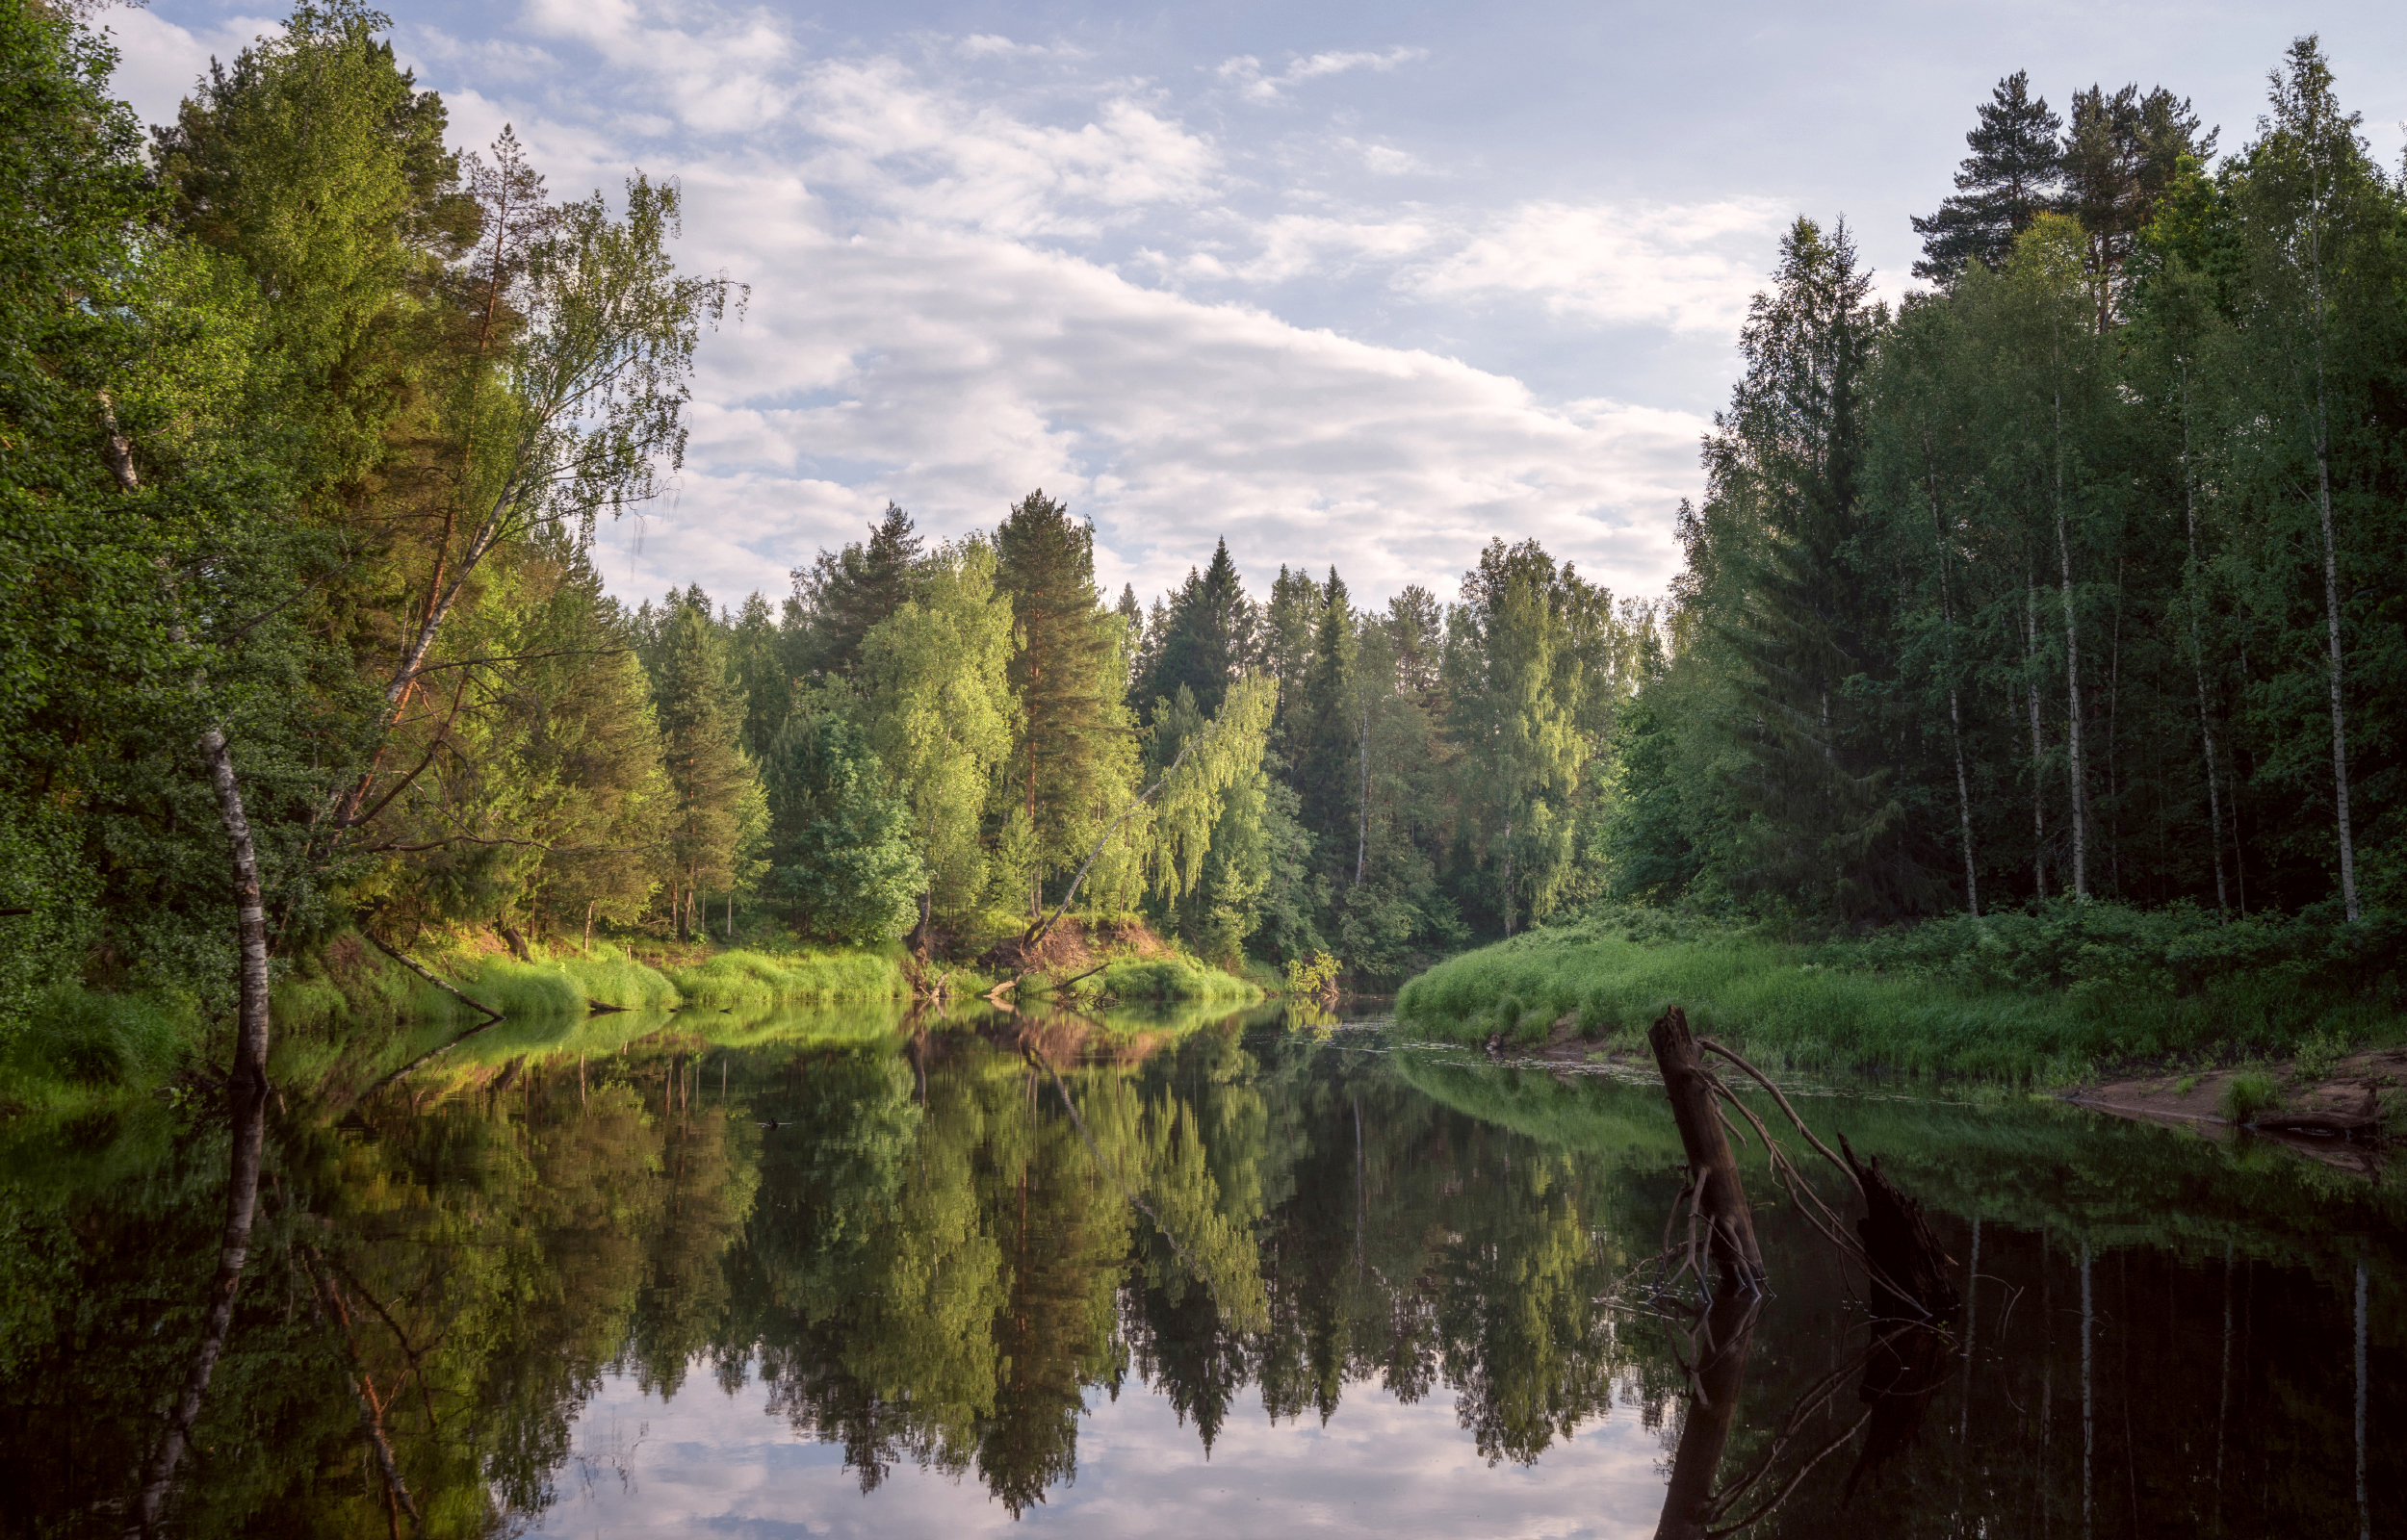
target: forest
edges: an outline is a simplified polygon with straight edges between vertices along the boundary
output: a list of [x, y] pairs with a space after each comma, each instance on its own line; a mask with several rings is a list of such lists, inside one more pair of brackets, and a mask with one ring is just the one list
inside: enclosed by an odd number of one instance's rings
[[145, 129], [112, 92], [108, 36], [21, 0], [0, 5], [0, 321], [13, 362], [1, 374], [0, 1016], [20, 1023], [68, 990], [156, 992], [263, 1043], [273, 980], [349, 931], [402, 951], [473, 931], [524, 955], [609, 937], [904, 948], [913, 959], [971, 960], [1063, 914], [1134, 919], [1225, 968], [1333, 955], [1359, 987], [1389, 986], [1462, 947], [1586, 913], [1641, 908], [1850, 937], [1929, 919], [2077, 905], [2162, 916], [2185, 937], [2239, 922], [2348, 934], [2368, 957], [2394, 954], [2407, 863], [2399, 793], [2407, 502], [2407, 175], [2380, 165], [2312, 37], [2278, 61], [2264, 116], [2235, 151], [2169, 90], [2078, 90], [2061, 116], [2014, 73], [1979, 109], [1955, 192], [1923, 220], [1922, 287], [1890, 309], [1843, 222], [1795, 221], [1739, 339], [1744, 374], [1701, 448], [1706, 491], [1676, 513], [1687, 562], [1667, 597], [1616, 596], [1508, 526], [1476, 552], [1451, 598], [1419, 586], [1359, 604], [1340, 572], [1281, 569], [1254, 595], [1222, 543], [1156, 599], [1099, 586], [1093, 526], [1039, 489], [963, 536], [931, 539], [898, 504], [841, 550], [794, 553], [789, 591], [719, 601], [692, 586], [631, 607], [607, 593], [589, 553], [596, 527], [652, 498], [683, 463], [695, 347], [745, 306], [744, 284], [678, 268], [679, 186], [637, 176], [612, 194], [556, 195], [509, 133], [476, 152], [451, 144], [443, 101], [397, 64], [376, 13], [314, 4], [196, 84], [172, 124]]

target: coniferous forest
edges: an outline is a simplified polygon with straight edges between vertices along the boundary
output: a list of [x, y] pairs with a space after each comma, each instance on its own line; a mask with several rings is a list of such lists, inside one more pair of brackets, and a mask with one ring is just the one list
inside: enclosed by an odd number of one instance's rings
[[2274, 62], [2263, 117], [2244, 132], [2208, 127], [2172, 90], [2090, 87], [2053, 106], [2018, 72], [1977, 108], [1956, 187], [1922, 220], [1921, 288], [1889, 309], [1843, 221], [1797, 218], [1739, 339], [1744, 374], [1702, 447], [1705, 493], [1675, 511], [1687, 564], [1667, 597], [1614, 595], [1508, 526], [1464, 553], [1460, 587], [1362, 603], [1333, 567], [1243, 574], [1203, 529], [1186, 581], [1156, 597], [1099, 585], [1094, 530], [1068, 502], [1033, 489], [969, 534], [937, 539], [898, 504], [841, 550], [795, 553], [788, 589], [620, 603], [593, 568], [594, 530], [652, 497], [682, 461], [695, 347], [746, 303], [742, 284], [678, 267], [679, 187], [640, 177], [609, 192], [553, 189], [509, 136], [468, 151], [361, 9], [313, 6], [197, 84], [173, 124], [146, 128], [111, 96], [111, 43], [41, 7], [0, 5], [6, 563], [0, 593], [0, 1009], [19, 1019], [61, 988], [185, 991], [204, 1014], [262, 1034], [276, 971], [354, 928], [399, 949], [473, 929], [519, 951], [612, 936], [901, 945], [929, 961], [981, 956], [1056, 912], [1130, 918], [1229, 968], [1330, 954], [1372, 988], [1469, 945], [1618, 904], [1772, 921], [1832, 933], [2069, 902], [2388, 936], [2406, 901], [2407, 179], [2377, 160], [2313, 38]]

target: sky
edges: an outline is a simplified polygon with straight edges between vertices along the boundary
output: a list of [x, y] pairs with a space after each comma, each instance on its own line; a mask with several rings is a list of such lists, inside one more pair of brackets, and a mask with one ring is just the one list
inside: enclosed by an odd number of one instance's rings
[[[749, 285], [749, 303], [699, 350], [688, 454], [669, 496], [599, 532], [597, 564], [629, 601], [697, 581], [721, 603], [789, 592], [790, 569], [862, 532], [893, 500], [936, 539], [994, 526], [1014, 500], [1039, 488], [1095, 523], [1099, 580], [1151, 599], [1227, 544], [1257, 597], [1281, 565], [1341, 572], [1359, 603], [1420, 582], [1447, 600], [1488, 540], [1532, 538], [1620, 595], [1659, 594], [1677, 569], [1676, 505], [1702, 490], [1696, 447], [1737, 373], [1736, 331], [1792, 219], [1846, 220], [1886, 298], [1902, 296], [1918, 245], [1907, 220], [1945, 197], [1978, 102], [2016, 67], [2058, 109], [2090, 83], [2163, 85], [2188, 97], [2231, 151], [2252, 137], [2269, 69], [2297, 34], [2316, 31], [2380, 162], [2397, 169], [2407, 111], [2407, 34], [2394, 2], [1959, 5], [1233, 4], [1156, 7], [950, 0], [746, 7], [634, 0], [448, 0], [393, 8], [397, 52], [448, 105], [454, 144], [473, 149], [511, 124], [558, 196], [618, 191], [636, 169], [683, 187], [683, 263]], [[100, 13], [124, 49], [118, 88], [149, 122], [167, 121], [199, 71], [279, 21], [257, 5], [163, 0]]]

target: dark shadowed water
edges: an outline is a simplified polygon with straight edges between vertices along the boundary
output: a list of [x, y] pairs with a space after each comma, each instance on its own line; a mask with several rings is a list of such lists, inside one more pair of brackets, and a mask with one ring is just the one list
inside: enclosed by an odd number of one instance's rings
[[[1710, 1469], [1673, 1469], [1695, 1406], [1695, 1324], [1642, 1288], [1680, 1186], [1678, 1142], [1658, 1088], [1397, 1044], [1376, 1030], [1176, 1020], [1111, 1034], [1067, 1017], [909, 1033], [877, 1021], [669, 1024], [619, 1018], [498, 1041], [345, 1112], [272, 1109], [241, 1290], [161, 1521], [173, 1535], [959, 1535], [987, 1529], [1083, 1535], [1653, 1535], [1674, 1477], [1703, 1501], [1672, 1527], [1757, 1535], [2375, 1535], [2407, 1524], [2407, 1192], [2377, 1166], [2113, 1121], [2051, 1103], [1814, 1094], [1800, 1104], [1927, 1203], [1968, 1305], [1944, 1331], [1880, 1327], [1860, 1305], [1861, 1282], [1769, 1183], [1754, 1190], [1773, 1294], [1736, 1331], [1743, 1352], [1726, 1447]], [[208, 1326], [233, 1140], [222, 1114], [161, 1108], [80, 1127], [11, 1130], [0, 1155], [0, 1524], [8, 1534], [120, 1534]]]

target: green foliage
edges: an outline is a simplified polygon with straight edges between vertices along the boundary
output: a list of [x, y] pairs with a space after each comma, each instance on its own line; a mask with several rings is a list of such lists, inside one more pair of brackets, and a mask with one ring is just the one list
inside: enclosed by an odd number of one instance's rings
[[2282, 1100], [2279, 1086], [2271, 1075], [2258, 1071], [2241, 1071], [2229, 1077], [2221, 1088], [2219, 1107], [2225, 1120], [2237, 1124], [2253, 1125], [2264, 1114], [2278, 1110]]
[[154, 1082], [184, 1065], [201, 1049], [204, 1029], [191, 1001], [145, 994], [94, 992], [71, 982], [54, 986], [35, 1002], [22, 1031], [0, 1047], [9, 1083], [0, 1087], [0, 1096], [18, 1101], [39, 1099], [36, 1087], [48, 1078], [99, 1087]]
[[1339, 961], [1325, 951], [1316, 951], [1309, 959], [1292, 959], [1287, 962], [1283, 976], [1283, 990], [1289, 995], [1306, 998], [1318, 998], [1334, 993], [1341, 967]]
[[[870, 628], [859, 646], [860, 708], [888, 782], [907, 806], [907, 838], [920, 871], [916, 890], [925, 918], [954, 920], [981, 901], [993, 874], [979, 833], [1011, 744], [1014, 702], [1007, 677], [1014, 627], [1011, 600], [997, 591], [996, 548], [975, 538], [941, 549], [920, 566], [910, 595]], [[1034, 862], [1032, 850], [1013, 852], [1015, 867], [1023, 870]]]
[[909, 928], [925, 878], [904, 803], [883, 789], [881, 769], [857, 729], [834, 714], [798, 714], [788, 719], [770, 745], [764, 772], [769, 808], [768, 870], [761, 886], [768, 905], [807, 938], [868, 944], [893, 939]]

